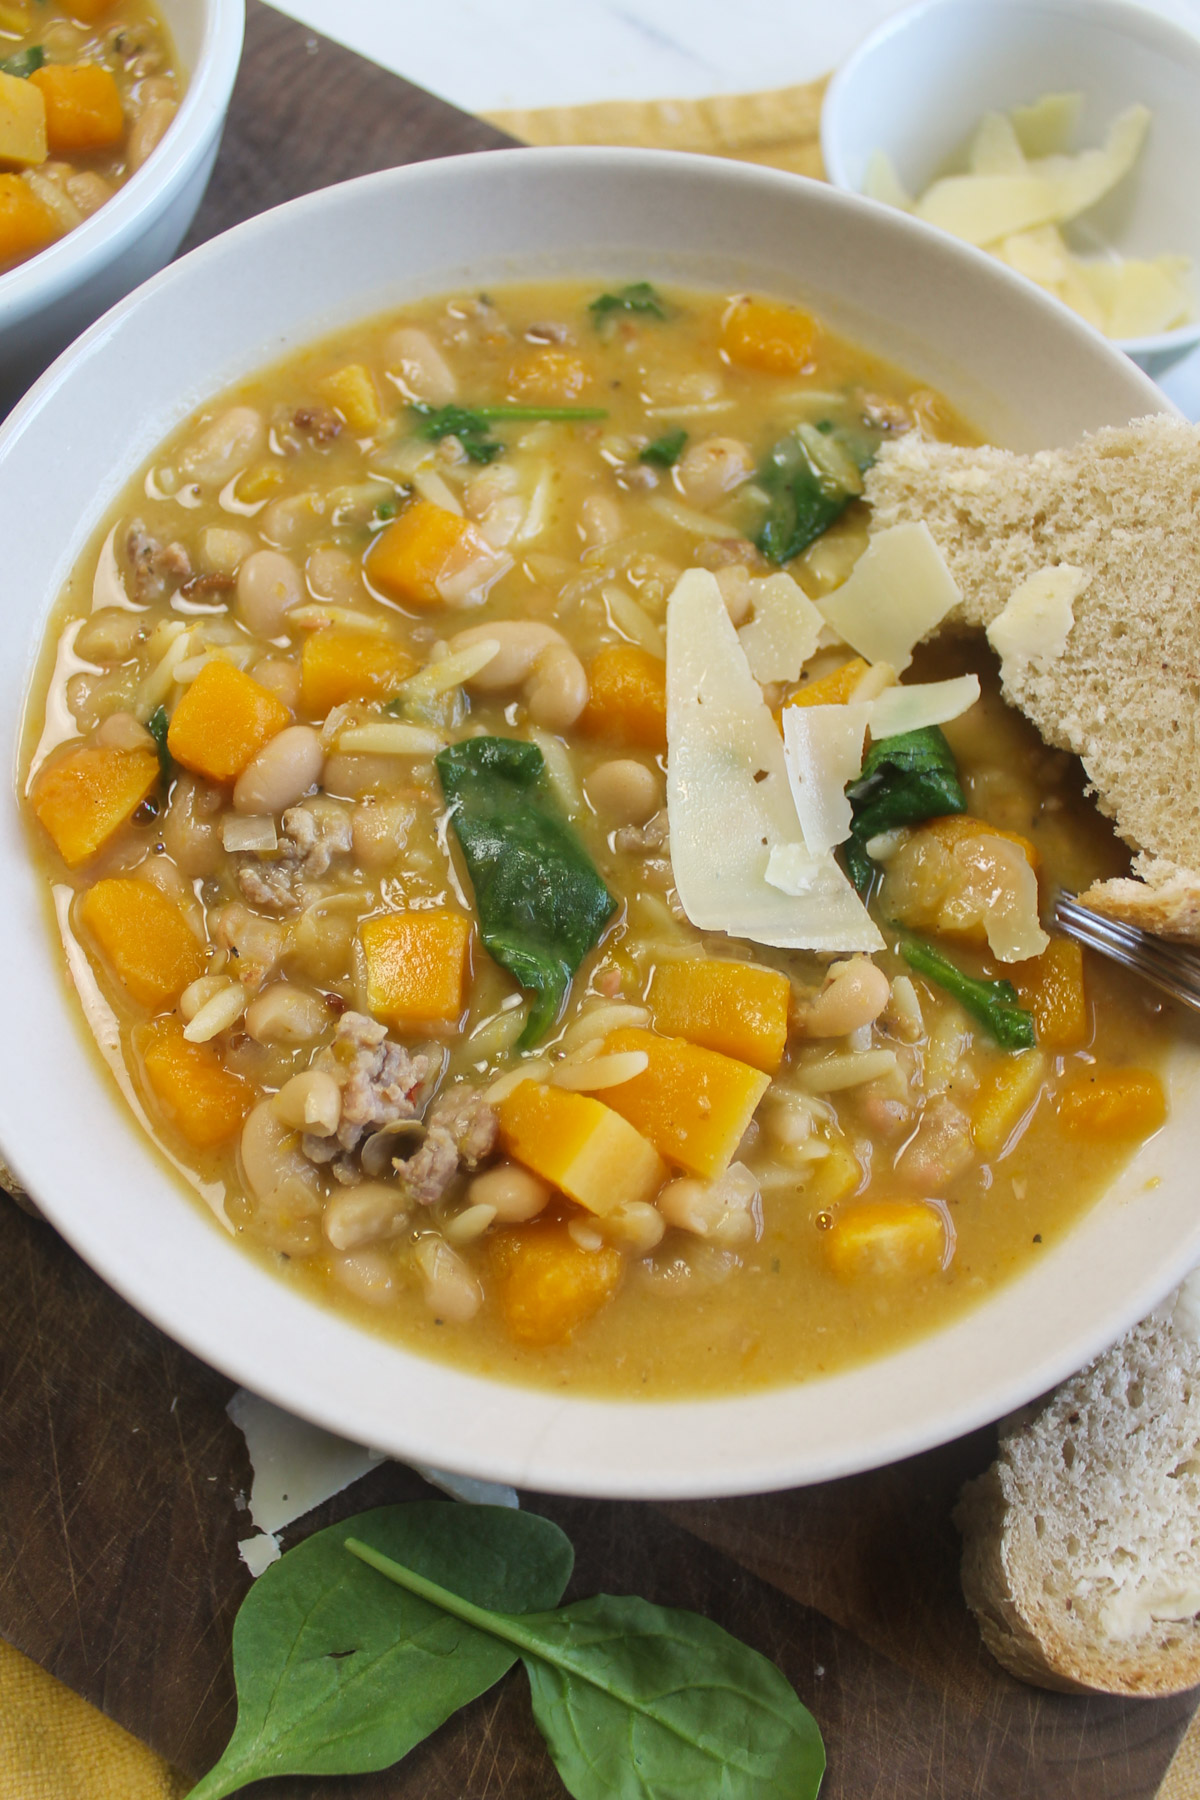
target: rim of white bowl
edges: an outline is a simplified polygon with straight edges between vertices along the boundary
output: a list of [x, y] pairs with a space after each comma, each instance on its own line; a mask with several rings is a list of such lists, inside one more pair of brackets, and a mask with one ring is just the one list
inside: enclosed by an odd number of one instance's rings
[[[1115, 1263], [1109, 1300], [1063, 1341], [1055, 1342], [1057, 1301], [1075, 1273], [1070, 1247], [1102, 1210], [1120, 1233], [1145, 1229], [1132, 1195], [1159, 1178], [1155, 1138], [1037, 1267], [934, 1334], [838, 1374], [733, 1395], [676, 1400], [601, 1399], [501, 1381], [408, 1351], [304, 1296], [221, 1236], [215, 1223], [199, 1218], [199, 1261], [219, 1252], [222, 1306], [239, 1321], [234, 1339], [212, 1315], [213, 1289], [189, 1264], [174, 1293], [164, 1291], [161, 1268], [140, 1241], [115, 1239], [111, 1222], [78, 1197], [80, 1147], [28, 1125], [45, 1094], [19, 1094], [24, 1069], [15, 1065], [8, 1094], [0, 1087], [3, 1156], [58, 1230], [109, 1285], [166, 1334], [230, 1378], [328, 1430], [405, 1460], [544, 1491], [625, 1498], [684, 1499], [769, 1491], [837, 1477], [918, 1453], [1001, 1416], [1074, 1372], [1162, 1299], [1200, 1257], [1200, 1220], [1189, 1206], [1187, 1226], [1130, 1287], [1125, 1261]], [[1037, 288], [932, 227], [858, 197], [778, 171], [680, 153], [576, 148], [494, 151], [388, 170], [299, 198], [224, 233], [163, 270], [107, 313], [50, 367], [0, 428], [0, 469], [42, 408], [56, 405], [75, 368], [106, 355], [106, 342], [143, 308], [253, 240], [264, 255], [273, 237], [353, 204], [355, 196], [421, 185], [452, 192], [465, 179], [506, 181], [513, 171], [589, 168], [610, 172], [624, 193], [648, 165], [685, 185], [702, 179], [742, 191], [765, 187], [806, 197], [805, 205], [869, 215], [893, 244], [915, 239], [936, 265], [1007, 291], [1010, 304], [1088, 342], [1090, 353], [1114, 359], [1145, 411], [1176, 411], [1147, 378]], [[986, 1309], [1020, 1287], [1019, 1317], [992, 1326], [988, 1381], [953, 1395], [958, 1332], [974, 1338]], [[381, 1416], [371, 1377], [388, 1382], [387, 1367], [402, 1369], [416, 1414]], [[136, 1121], [107, 1083], [104, 1102], [134, 1154], [150, 1155]], [[834, 1441], [816, 1454], [807, 1449], [800, 1430], [817, 1393]], [[1007, 1365], [1013, 1342], [1039, 1347], [1016, 1374]], [[915, 1390], [923, 1396], [918, 1418], [905, 1417], [895, 1398]], [[36, 920], [48, 961], [54, 956], [50, 924]], [[288, 1356], [281, 1357], [275, 1331], [286, 1322]], [[67, 1002], [61, 981], [49, 971], [65, 1019]], [[203, 1212], [197, 1196], [180, 1192], [180, 1205]], [[436, 1390], [414, 1402], [412, 1386]], [[161, 1184], [172, 1179], [155, 1154]]]
[[[834, 74], [823, 98], [820, 123], [821, 155], [829, 182], [841, 191], [867, 198], [848, 178], [841, 152], [841, 119], [852, 110], [852, 87], [863, 67], [912, 27], [938, 15], [987, 4], [994, 17], [1007, 10], [1071, 18], [1086, 26], [1103, 21], [1173, 58], [1192, 63], [1197, 77], [1197, 103], [1200, 107], [1200, 37], [1184, 26], [1130, 0], [919, 0], [915, 4], [892, 16], [867, 35]], [[1134, 359], [1178, 356], [1200, 340], [1200, 312], [1196, 318], [1169, 331], [1117, 340], [1096, 332], [1106, 342]], [[974, 254], [996, 261], [986, 249], [965, 245]], [[918, 103], [927, 108], [930, 96], [922, 94]]]
[[241, 59], [245, 20], [244, 0], [205, 0], [205, 22], [201, 46], [176, 117], [151, 156], [96, 213], [25, 262], [0, 275], [0, 333], [10, 323], [84, 285], [142, 233], [148, 214], [159, 213], [188, 181], [220, 126], [228, 107]]

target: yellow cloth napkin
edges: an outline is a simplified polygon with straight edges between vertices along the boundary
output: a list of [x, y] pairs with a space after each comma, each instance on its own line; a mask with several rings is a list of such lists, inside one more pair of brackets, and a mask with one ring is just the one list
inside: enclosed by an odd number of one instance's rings
[[[189, 1784], [125, 1731], [0, 1640], [0, 1800], [179, 1800]], [[819, 120], [824, 81], [763, 92], [700, 99], [602, 103], [590, 106], [490, 113], [490, 121], [522, 141], [536, 145], [581, 144], [653, 147], [720, 155], [820, 178], [823, 174], [819, 143]], [[1196, 1720], [1182, 1743], [1156, 1800], [1200, 1800], [1200, 1722]]]

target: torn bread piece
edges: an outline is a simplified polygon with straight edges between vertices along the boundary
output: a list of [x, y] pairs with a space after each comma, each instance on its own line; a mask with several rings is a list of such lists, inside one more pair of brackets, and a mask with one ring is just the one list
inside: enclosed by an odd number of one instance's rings
[[1095, 884], [1083, 899], [1095, 910], [1184, 941], [1200, 941], [1200, 659], [1200, 565], [1192, 548], [1200, 522], [1200, 428], [1164, 414], [1096, 432], [1067, 450], [1021, 455], [989, 447], [959, 448], [907, 436], [885, 446], [866, 481], [874, 534], [917, 519], [926, 523], [963, 596], [945, 623], [989, 630], [1022, 588], [1028, 616], [1030, 593], [1056, 603], [1059, 629], [1022, 641], [1010, 629], [1001, 673], [1005, 696], [1028, 717], [1049, 744], [1080, 755], [1100, 809], [1140, 854], [1135, 879]]
[[962, 1587], [988, 1648], [1011, 1673], [1036, 1685], [1063, 1690], [1149, 1696], [1177, 1693], [1200, 1683], [1200, 1542], [1194, 1525], [1200, 1509], [1200, 1276], [1194, 1273], [1169, 1300], [1054, 1394], [1002, 1428], [997, 1459], [982, 1476], [966, 1485], [954, 1517], [963, 1535]]

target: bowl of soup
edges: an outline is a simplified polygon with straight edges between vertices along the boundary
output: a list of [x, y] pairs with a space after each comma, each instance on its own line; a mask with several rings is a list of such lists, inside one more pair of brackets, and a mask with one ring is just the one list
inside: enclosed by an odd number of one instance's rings
[[[814, 183], [703, 159], [605, 150], [500, 153], [384, 173], [296, 202], [204, 246], [112, 311], [24, 402], [0, 437], [18, 651], [5, 667], [13, 786], [5, 801], [0, 953], [22, 1044], [0, 1096], [0, 1148], [50, 1219], [108, 1280], [169, 1333], [245, 1385], [345, 1436], [418, 1461], [552, 1490], [651, 1496], [761, 1491], [875, 1465], [960, 1433], [1055, 1383], [1157, 1301], [1200, 1253], [1190, 1189], [1195, 1045], [1118, 971], [1079, 965], [1038, 924], [1050, 887], [1119, 872], [1125, 854], [1085, 800], [1079, 772], [1001, 702], [985, 645], [945, 633], [901, 677], [853, 651], [819, 610], [846, 585], [867, 543], [861, 471], [900, 432], [1033, 450], [1164, 406], [1146, 378], [1050, 301], [930, 230]], [[949, 682], [968, 698], [924, 743], [938, 796], [863, 900], [831, 854], [805, 862], [782, 747], [843, 701], [878, 719], [856, 808], [900, 737], [879, 722]], [[922, 912], [922, 872], [963, 845], [1012, 893], [1010, 961], [997, 963], [978, 914]], [[1150, 1101], [1121, 1143], [1099, 1143], [1070, 1097], [1099, 1070], [1135, 1073]], [[977, 986], [1011, 974], [1006, 1027], [986, 1024], [903, 953], [899, 915]], [[861, 813], [871, 859], [898, 848]], [[109, 419], [131, 421], [114, 458]]]
[[244, 18], [242, 0], [85, 0], [81, 5], [16, 0], [0, 21], [0, 399], [9, 404], [68, 341], [173, 256], [199, 204], [213, 164], [240, 57]]

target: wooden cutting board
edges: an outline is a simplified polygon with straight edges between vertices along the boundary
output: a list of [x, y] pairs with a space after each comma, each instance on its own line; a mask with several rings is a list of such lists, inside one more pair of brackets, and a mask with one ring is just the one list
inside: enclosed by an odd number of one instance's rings
[[[566, 1528], [579, 1554], [573, 1593], [629, 1592], [707, 1613], [778, 1662], [819, 1720], [830, 1754], [825, 1800], [1152, 1800], [1193, 1710], [1192, 1698], [1140, 1703], [1043, 1695], [1009, 1680], [986, 1655], [960, 1597], [951, 1508], [961, 1482], [991, 1458], [988, 1432], [885, 1470], [807, 1490], [744, 1500], [659, 1506], [523, 1496]], [[194, 1777], [216, 1760], [234, 1722], [229, 1630], [249, 1579], [236, 1551], [251, 1475], [242, 1438], [224, 1413], [233, 1385], [172, 1343], [110, 1291], [45, 1224], [0, 1196], [0, 1633]], [[246, 54], [216, 174], [190, 240], [194, 244], [266, 207], [359, 172], [505, 144], [508, 139], [250, 0]], [[263, 1800], [551, 1800], [563, 1792], [535, 1733], [517, 1674], [439, 1731], [393, 1772], [335, 1781], [277, 1780], [254, 1789]], [[429, 1492], [412, 1472], [388, 1463], [291, 1529], [284, 1544], [356, 1510]]]

